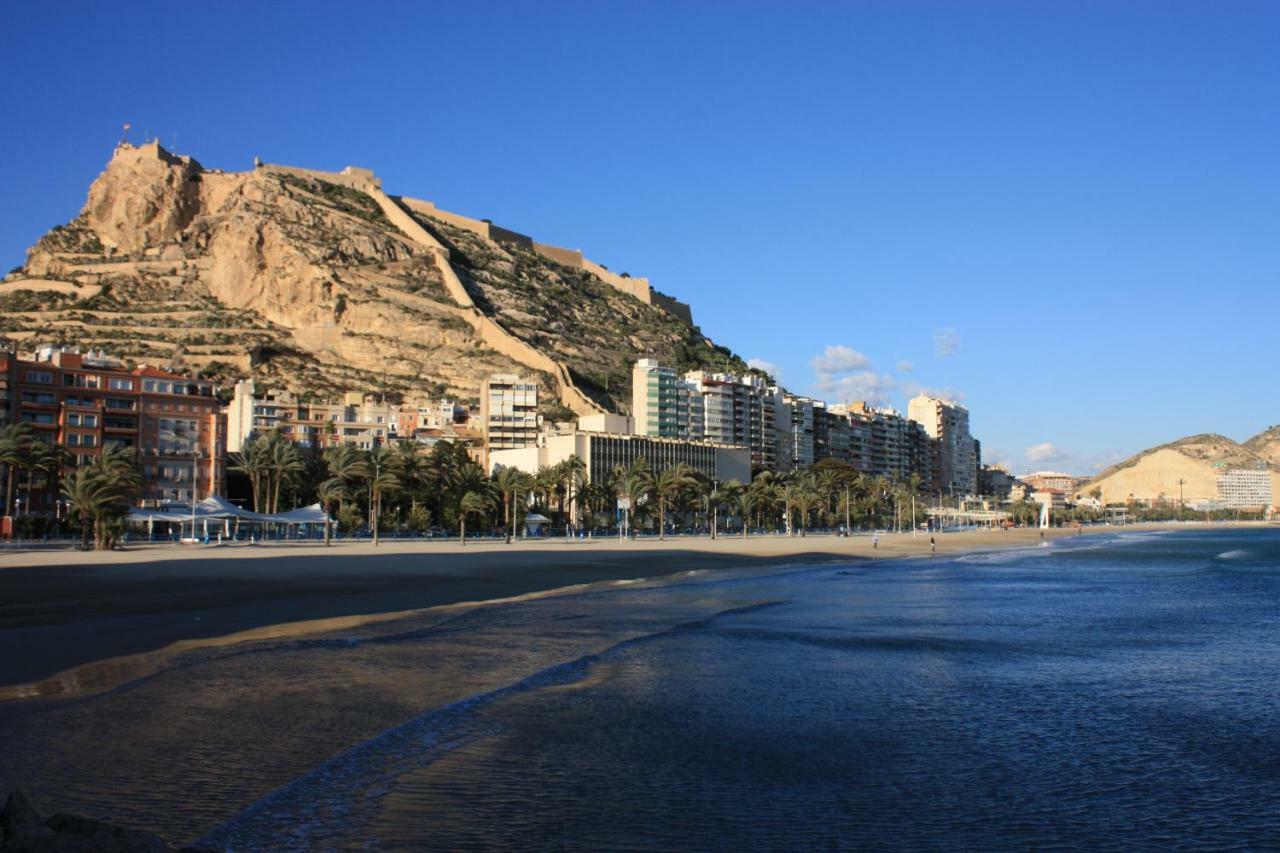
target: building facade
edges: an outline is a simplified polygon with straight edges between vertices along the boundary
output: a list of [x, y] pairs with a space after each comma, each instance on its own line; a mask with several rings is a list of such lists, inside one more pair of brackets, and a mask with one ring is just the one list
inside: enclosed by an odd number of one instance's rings
[[921, 395], [909, 400], [908, 417], [922, 425], [927, 434], [938, 442], [937, 466], [935, 482], [939, 490], [958, 496], [974, 494], [977, 488], [978, 447], [970, 432], [968, 410], [952, 401]]
[[539, 424], [538, 407], [539, 388], [535, 382], [515, 375], [492, 375], [482, 383], [480, 399], [480, 423], [484, 438], [485, 451], [512, 449], [537, 445]]
[[[88, 464], [108, 445], [133, 449], [143, 477], [143, 500], [151, 502], [199, 500], [220, 492], [225, 482], [226, 422], [213, 382], [149, 367], [129, 368], [101, 353], [80, 353], [75, 348], [41, 347], [31, 359], [21, 359], [14, 350], [0, 354], [0, 397], [6, 421], [31, 423], [45, 444], [65, 447], [74, 465]], [[27, 509], [38, 512], [52, 511], [56, 494], [29, 495]]]
[[1217, 476], [1218, 499], [1227, 509], [1266, 509], [1273, 506], [1272, 479], [1271, 472], [1265, 468], [1255, 469], [1226, 469]]

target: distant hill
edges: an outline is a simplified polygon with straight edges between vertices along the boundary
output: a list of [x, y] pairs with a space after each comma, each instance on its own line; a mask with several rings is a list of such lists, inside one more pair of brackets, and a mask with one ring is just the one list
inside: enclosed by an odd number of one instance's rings
[[1280, 425], [1275, 425], [1242, 443], [1243, 447], [1264, 458], [1273, 465], [1280, 466]]
[[1189, 436], [1145, 450], [1103, 471], [1076, 493], [1085, 497], [1100, 488], [1104, 502], [1123, 502], [1131, 498], [1141, 500], [1165, 498], [1176, 499], [1180, 496], [1188, 501], [1217, 498], [1217, 475], [1224, 469], [1266, 466], [1272, 473], [1273, 494], [1280, 495], [1280, 466], [1275, 463], [1276, 457], [1263, 454], [1257, 448], [1264, 446], [1263, 437], [1273, 433], [1273, 441], [1280, 445], [1280, 429], [1273, 429], [1242, 444], [1219, 434], [1208, 433]]
[[28, 253], [27, 263], [0, 281], [0, 334], [28, 347], [40, 341], [99, 348], [130, 361], [197, 370], [225, 382], [250, 376], [304, 393], [370, 389], [411, 397], [447, 395], [475, 400], [483, 377], [499, 371], [536, 376], [550, 407], [582, 413], [629, 410], [631, 361], [652, 356], [681, 369], [748, 370], [742, 359], [706, 338], [692, 323], [689, 308], [625, 274], [617, 274], [571, 250], [536, 243], [532, 238], [410, 198], [386, 195], [372, 171], [350, 168], [333, 173], [261, 164], [247, 172], [214, 171], [152, 143], [137, 147], [124, 143], [89, 189], [82, 214], [45, 235]]

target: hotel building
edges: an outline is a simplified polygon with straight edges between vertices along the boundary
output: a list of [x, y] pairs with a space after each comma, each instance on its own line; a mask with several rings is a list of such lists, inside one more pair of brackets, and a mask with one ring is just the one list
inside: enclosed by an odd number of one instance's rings
[[[150, 367], [130, 368], [102, 353], [81, 353], [73, 348], [43, 346], [29, 359], [21, 359], [13, 348], [0, 353], [0, 411], [4, 422], [32, 424], [45, 444], [65, 446], [75, 466], [89, 464], [105, 446], [114, 445], [134, 449], [143, 476], [143, 501], [199, 500], [221, 491], [225, 479], [226, 423], [212, 382]], [[27, 507], [33, 511], [52, 511], [55, 494], [47, 493], [27, 497], [44, 503]]]

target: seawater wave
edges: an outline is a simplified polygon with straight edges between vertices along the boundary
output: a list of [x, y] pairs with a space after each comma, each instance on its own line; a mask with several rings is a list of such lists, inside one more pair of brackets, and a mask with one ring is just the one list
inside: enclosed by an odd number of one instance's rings
[[197, 845], [231, 850], [252, 849], [300, 850], [313, 849], [336, 837], [352, 835], [361, 820], [371, 817], [377, 800], [397, 776], [432, 761], [456, 747], [486, 733], [474, 714], [484, 707], [521, 693], [571, 684], [582, 680], [593, 666], [647, 643], [704, 628], [718, 619], [777, 607], [782, 601], [765, 601], [728, 609], [657, 632], [621, 641], [606, 649], [543, 669], [509, 685], [432, 710], [337, 756], [292, 783], [266, 797], [198, 840]]

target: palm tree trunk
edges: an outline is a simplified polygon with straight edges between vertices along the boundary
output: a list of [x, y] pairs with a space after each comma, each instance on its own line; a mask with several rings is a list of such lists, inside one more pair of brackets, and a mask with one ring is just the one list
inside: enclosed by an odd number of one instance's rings
[[465, 512], [460, 515], [460, 542], [463, 547], [466, 543], [466, 531]]

